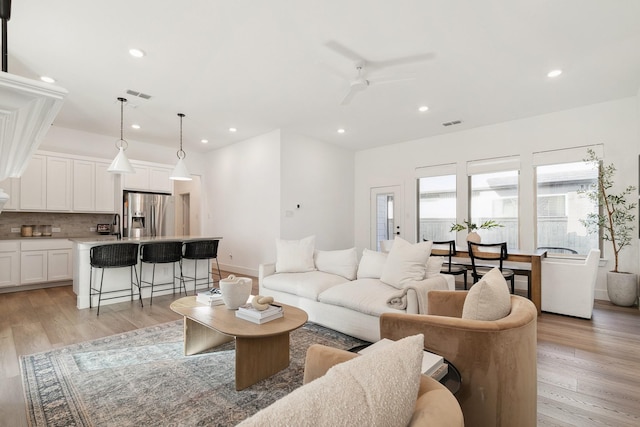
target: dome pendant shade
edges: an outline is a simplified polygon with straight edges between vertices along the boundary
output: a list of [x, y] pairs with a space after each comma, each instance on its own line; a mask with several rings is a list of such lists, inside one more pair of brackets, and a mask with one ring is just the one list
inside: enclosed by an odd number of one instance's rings
[[117, 155], [107, 170], [108, 172], [121, 174], [128, 173], [135, 173], [135, 171], [128, 159], [126, 155], [123, 147], [121, 146]]
[[177, 163], [173, 171], [170, 176], [170, 179], [180, 181], [188, 181], [193, 180], [188, 170], [185, 162], [183, 158], [180, 158]]

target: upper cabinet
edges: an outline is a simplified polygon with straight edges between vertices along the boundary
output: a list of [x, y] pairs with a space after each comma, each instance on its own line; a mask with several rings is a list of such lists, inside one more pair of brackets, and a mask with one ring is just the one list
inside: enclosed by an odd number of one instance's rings
[[0, 189], [3, 189], [5, 193], [9, 195], [9, 199], [4, 206], [3, 211], [10, 211], [19, 209], [20, 182], [20, 178], [8, 178], [0, 182]]
[[72, 190], [71, 183], [72, 163], [70, 159], [40, 155], [34, 155], [25, 171], [20, 179], [20, 199], [19, 204], [21, 210], [71, 211]]
[[115, 212], [115, 175], [107, 171], [109, 163], [97, 162], [86, 160], [73, 160], [73, 210], [81, 212]]
[[130, 190], [155, 191], [169, 193], [173, 193], [173, 183], [169, 178], [172, 169], [158, 166], [153, 166], [145, 165], [132, 161], [132, 164], [136, 172], [133, 174], [124, 174], [124, 183], [123, 188]]

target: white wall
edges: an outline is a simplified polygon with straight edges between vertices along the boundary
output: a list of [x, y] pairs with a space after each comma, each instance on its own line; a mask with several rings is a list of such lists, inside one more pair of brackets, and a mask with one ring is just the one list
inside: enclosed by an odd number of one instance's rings
[[[416, 241], [416, 191], [415, 168], [450, 163], [457, 163], [459, 192], [466, 195], [466, 161], [514, 155], [519, 155], [521, 162], [520, 189], [520, 249], [532, 251], [535, 247], [533, 231], [535, 226], [534, 195], [535, 184], [533, 175], [532, 156], [534, 152], [598, 144], [604, 144], [605, 163], [614, 163], [618, 170], [616, 181], [619, 188], [638, 184], [638, 156], [640, 152], [638, 100], [636, 96], [619, 100], [488, 126], [358, 152], [355, 156], [355, 243], [359, 250], [369, 246], [369, 224], [370, 220], [369, 193], [371, 187], [394, 185], [404, 185], [404, 226], [409, 240]], [[624, 270], [639, 273], [638, 239], [634, 239], [633, 245], [621, 254], [621, 265]], [[596, 298], [606, 300], [606, 284], [600, 279], [596, 287]], [[466, 218], [466, 205], [458, 208], [459, 220]], [[605, 258], [612, 259], [610, 244], [605, 242]], [[464, 243], [464, 237], [459, 233], [460, 243]], [[612, 267], [610, 261], [604, 269]]]
[[275, 260], [275, 240], [280, 234], [280, 131], [276, 130], [208, 153], [204, 156], [207, 166], [203, 178], [203, 231], [204, 235], [222, 236], [218, 253], [218, 259], [222, 268], [245, 274], [257, 275], [258, 266], [262, 262]]
[[281, 175], [281, 215], [280, 222], [282, 239], [297, 239], [311, 235], [316, 235], [316, 248], [324, 250], [343, 249], [353, 247], [353, 172], [354, 152], [300, 135], [282, 132]]

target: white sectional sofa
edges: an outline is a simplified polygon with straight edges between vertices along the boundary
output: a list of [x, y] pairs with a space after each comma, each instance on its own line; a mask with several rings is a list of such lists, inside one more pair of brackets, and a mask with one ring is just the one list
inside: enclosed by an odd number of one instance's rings
[[259, 294], [274, 297], [276, 301], [295, 306], [306, 311], [310, 321], [367, 341], [379, 341], [379, 318], [382, 313], [426, 313], [427, 293], [431, 290], [455, 290], [454, 276], [440, 274], [442, 259], [430, 256], [431, 242], [412, 244], [398, 238], [388, 254], [365, 249], [359, 263], [355, 248], [335, 251], [319, 251], [314, 248], [314, 240], [313, 236], [294, 241], [277, 240], [277, 262], [259, 265]]

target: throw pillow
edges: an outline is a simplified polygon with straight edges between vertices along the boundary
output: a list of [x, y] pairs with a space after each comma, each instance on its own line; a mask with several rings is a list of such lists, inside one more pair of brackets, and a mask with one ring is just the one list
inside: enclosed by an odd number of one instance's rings
[[242, 422], [239, 426], [335, 426], [339, 425], [388, 426], [407, 426], [412, 416], [419, 387], [424, 341], [423, 334], [403, 338], [387, 347], [334, 366], [323, 376], [299, 388]]
[[370, 278], [380, 279], [382, 271], [386, 262], [388, 254], [381, 252], [373, 251], [365, 248], [361, 259], [358, 266], [357, 275], [357, 279]]
[[276, 239], [276, 273], [291, 272], [305, 272], [315, 270], [314, 258], [315, 242], [315, 236], [311, 236], [298, 240], [286, 240]]
[[425, 278], [430, 278], [440, 274], [444, 261], [444, 257], [433, 256], [429, 256], [426, 265], [426, 271]]
[[387, 284], [396, 288], [401, 289], [409, 283], [413, 281], [419, 281], [425, 278], [427, 260], [430, 254], [432, 243], [431, 241], [412, 244], [397, 236], [388, 255], [380, 280]]
[[355, 280], [358, 266], [357, 255], [355, 247], [345, 250], [323, 251], [315, 251], [315, 266], [320, 271], [337, 275], [344, 277], [349, 280]]
[[509, 287], [500, 270], [496, 267], [483, 276], [481, 280], [472, 286], [467, 295], [464, 302], [462, 315], [462, 319], [494, 321], [505, 317], [510, 313], [511, 307], [511, 301]]

